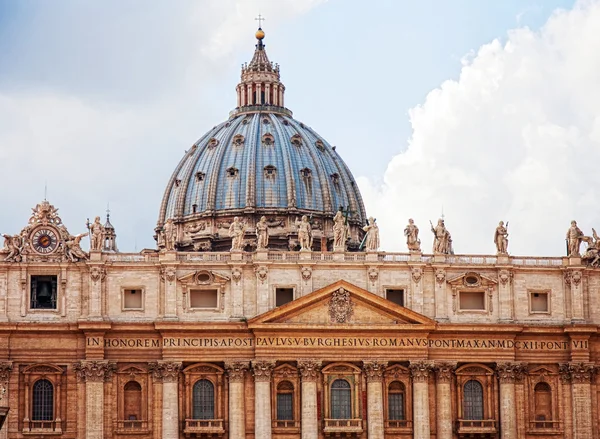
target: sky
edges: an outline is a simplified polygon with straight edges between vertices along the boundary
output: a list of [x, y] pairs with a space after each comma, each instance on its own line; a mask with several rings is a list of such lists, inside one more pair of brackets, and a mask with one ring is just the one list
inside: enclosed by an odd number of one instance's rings
[[600, 225], [595, 163], [599, 163], [600, 147], [600, 0], [450, 0], [373, 0], [367, 4], [357, 0], [207, 0], [167, 2], [148, 0], [106, 0], [102, 2], [23, 0], [0, 0], [0, 233], [18, 233], [46, 192], [72, 234], [85, 231], [85, 219], [104, 214], [108, 203], [121, 252], [154, 248], [153, 230], [166, 183], [185, 150], [212, 127], [225, 120], [235, 105], [241, 63], [251, 60], [258, 12], [265, 16], [266, 48], [271, 60], [280, 64], [288, 108], [337, 148], [359, 182], [369, 215], [378, 218], [384, 251], [407, 251], [402, 230], [411, 216], [420, 228], [423, 251], [430, 251], [432, 238], [428, 224], [443, 213], [457, 254], [493, 254], [493, 232], [499, 220], [509, 221], [509, 253], [520, 255], [563, 256], [564, 238], [571, 219], [576, 219], [586, 235]]

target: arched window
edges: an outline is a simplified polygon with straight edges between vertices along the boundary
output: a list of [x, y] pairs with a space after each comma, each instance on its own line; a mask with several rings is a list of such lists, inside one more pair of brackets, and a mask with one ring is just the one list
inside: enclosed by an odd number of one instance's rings
[[[549, 385], [545, 382], [541, 382], [535, 385], [534, 392], [535, 416], [535, 421], [548, 421], [552, 420], [552, 404], [551, 389]], [[544, 427], [544, 423], [536, 423], [536, 426]]]
[[33, 386], [32, 405], [32, 421], [50, 421], [54, 419], [54, 388], [51, 382], [45, 379], [42, 379], [35, 382]]
[[483, 398], [483, 387], [477, 380], [470, 380], [465, 383], [463, 390], [463, 419], [470, 420], [480, 420], [484, 419]]
[[389, 384], [388, 391], [388, 420], [405, 420], [405, 388], [404, 384], [398, 381], [395, 381]]
[[336, 379], [331, 386], [331, 419], [352, 419], [351, 400], [351, 387], [347, 380], [341, 379]]
[[193, 389], [193, 419], [215, 419], [214, 389], [214, 384], [210, 381], [205, 379], [201, 379], [194, 384]]
[[141, 405], [142, 407], [142, 390], [141, 386], [138, 382], [134, 381], [130, 381], [125, 384], [124, 389], [124, 412], [125, 420], [131, 421], [135, 421], [142, 420]]
[[292, 384], [288, 381], [283, 381], [278, 384], [277, 389], [277, 420], [294, 420], [293, 405], [293, 394], [294, 388]]

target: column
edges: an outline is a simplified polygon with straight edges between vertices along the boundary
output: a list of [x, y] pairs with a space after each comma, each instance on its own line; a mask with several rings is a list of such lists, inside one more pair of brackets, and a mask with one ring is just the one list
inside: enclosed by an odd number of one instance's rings
[[499, 379], [500, 405], [500, 435], [501, 439], [517, 439], [517, 425], [516, 402], [515, 382], [521, 378], [524, 368], [522, 364], [509, 362], [497, 363], [496, 370]]
[[249, 366], [247, 361], [234, 361], [225, 363], [225, 367], [228, 373], [229, 381], [229, 439], [246, 439], [245, 426], [244, 403], [245, 396], [244, 391], [244, 384], [245, 372]]
[[270, 94], [271, 90], [271, 86], [268, 82], [265, 86], [265, 104], [270, 105], [272, 104]]
[[105, 360], [99, 361], [83, 361], [74, 364], [74, 368], [79, 379], [85, 383], [85, 421], [85, 439], [104, 439], [104, 382], [112, 377], [112, 375], [116, 369], [116, 365]]
[[383, 374], [387, 365], [387, 361], [378, 361], [363, 361], [367, 384], [367, 404], [368, 436], [369, 439], [384, 439], [384, 420], [383, 413], [384, 409], [383, 398], [383, 390], [382, 386]]
[[436, 381], [436, 389], [437, 425], [437, 439], [453, 439], [453, 420], [451, 402], [451, 385], [453, 373], [456, 366], [456, 363], [436, 363], [435, 367]]
[[301, 439], [314, 439], [319, 437], [317, 406], [317, 382], [321, 365], [321, 361], [306, 359], [308, 360], [298, 360], [297, 364], [300, 371], [301, 379], [301, 398], [302, 403], [301, 426]]
[[261, 105], [264, 103], [262, 99], [262, 85], [261, 83], [257, 83], [256, 86], [257, 93], [256, 94], [256, 104]]
[[255, 383], [255, 438], [271, 439], [272, 426], [271, 395], [271, 378], [272, 372], [275, 366], [275, 361], [270, 361], [258, 360], [252, 362], [253, 371]]
[[274, 85], [273, 83], [273, 105], [279, 105], [279, 101], [278, 97], [279, 91], [279, 86], [276, 82]]
[[409, 367], [411, 374], [413, 385], [413, 429], [414, 439], [430, 439], [430, 434], [429, 396], [428, 386], [429, 375], [433, 367], [433, 363], [428, 361], [422, 361], [411, 362]]
[[163, 361], [159, 361], [154, 363], [150, 363], [149, 367], [154, 379], [162, 383], [162, 439], [179, 439], [178, 383], [178, 379], [182, 364], [181, 362]]
[[[10, 395], [9, 391], [10, 377], [13, 367], [11, 362], [0, 362], [0, 391], [0, 411], [3, 407], [6, 411], [9, 406], [10, 402]], [[5, 427], [0, 431], [0, 439], [6, 439], [8, 436], [8, 419], [6, 419]]]
[[250, 84], [247, 84], [247, 104], [249, 105], [253, 105], [254, 103], [252, 93], [252, 84], [248, 83]]
[[592, 423], [591, 400], [591, 379], [594, 372], [594, 367], [593, 363], [584, 363], [586, 362], [576, 363], [573, 362], [560, 365], [560, 370], [562, 374], [566, 374], [571, 382], [572, 403], [573, 415], [573, 433], [572, 437], [575, 439], [592, 439]]

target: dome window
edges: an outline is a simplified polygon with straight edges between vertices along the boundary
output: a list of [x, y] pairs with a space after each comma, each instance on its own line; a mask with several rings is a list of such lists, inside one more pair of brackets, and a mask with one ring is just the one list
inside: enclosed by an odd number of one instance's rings
[[175, 182], [175, 186], [178, 187], [180, 186], [181, 182], [181, 180], [180, 179], [176, 179]]
[[274, 143], [274, 138], [272, 134], [268, 133], [267, 133], [262, 136], [262, 141], [265, 146], [272, 146]]
[[296, 146], [299, 147], [302, 145], [302, 139], [300, 135], [299, 134], [295, 134], [295, 135], [291, 137], [291, 143]]
[[242, 122], [243, 125], [245, 125], [249, 123], [249, 119], [247, 118], [245, 118]]
[[264, 118], [263, 120], [263, 124], [270, 124], [270, 120], [268, 118]]
[[325, 149], [324, 144], [321, 140], [317, 140], [315, 143], [315, 145], [319, 151], [324, 152]]
[[205, 173], [201, 172], [197, 172], [195, 175], [197, 181], [203, 181], [205, 177]]
[[335, 173], [330, 176], [334, 185], [338, 186], [339, 184], [340, 177], [338, 173]]
[[216, 147], [219, 143], [219, 140], [213, 137], [208, 142], [208, 148], [212, 149]]
[[239, 134], [233, 137], [233, 145], [238, 147], [243, 146], [245, 139], [243, 135]]
[[290, 125], [288, 124], [290, 123], [286, 120], [283, 120], [283, 124], [286, 126]]
[[275, 179], [276, 175], [276, 167], [272, 165], [268, 165], [264, 167], [264, 174], [265, 178], [270, 179]]
[[308, 168], [304, 168], [300, 170], [300, 173], [303, 179], [311, 179], [312, 177], [312, 171]]
[[239, 170], [238, 169], [234, 167], [231, 167], [226, 170], [226, 171], [229, 178], [235, 178], [238, 176], [239, 172]]

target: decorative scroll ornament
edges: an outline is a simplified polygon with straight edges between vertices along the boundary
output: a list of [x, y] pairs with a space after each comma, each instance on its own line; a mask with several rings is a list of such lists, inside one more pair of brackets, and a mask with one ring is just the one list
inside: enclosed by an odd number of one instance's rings
[[318, 378], [320, 369], [322, 365], [321, 361], [309, 359], [303, 359], [297, 361], [298, 368], [303, 381], [309, 381], [316, 382]]
[[497, 364], [496, 369], [496, 373], [499, 379], [500, 383], [514, 383], [521, 380], [526, 369], [524, 365], [520, 363], [506, 362], [502, 362]]
[[115, 363], [109, 362], [104, 360], [102, 361], [82, 361], [74, 364], [73, 367], [79, 379], [84, 382], [102, 382], [107, 381], [110, 379], [117, 368]]
[[331, 294], [332, 296], [329, 302], [329, 313], [332, 323], [347, 323], [352, 315], [354, 305], [350, 296], [350, 293], [343, 288], [341, 288]]
[[265, 266], [260, 266], [255, 269], [255, 272], [258, 280], [263, 284], [264, 284], [267, 279], [268, 273], [268, 268]]
[[271, 378], [272, 372], [275, 366], [275, 361], [265, 360], [257, 360], [252, 362], [253, 373], [255, 381], [260, 382], [270, 382]]
[[13, 368], [13, 366], [12, 362], [0, 362], [0, 383], [7, 383], [9, 380], [9, 378]]
[[242, 269], [238, 267], [234, 267], [232, 270], [232, 279], [237, 283], [239, 283], [242, 277]]
[[166, 282], [172, 283], [176, 278], [176, 269], [173, 267], [163, 267], [160, 272], [161, 276], [162, 279], [168, 281]]
[[452, 379], [453, 373], [456, 367], [456, 363], [449, 363], [443, 362], [437, 363], [436, 361], [435, 366], [435, 371], [436, 377], [438, 382], [445, 383], [450, 383]]
[[308, 281], [311, 279], [312, 275], [312, 268], [309, 266], [303, 266], [301, 270], [302, 277], [304, 281]]
[[593, 363], [586, 363], [582, 362], [580, 363], [567, 363], [559, 365], [559, 372], [561, 376], [562, 383], [567, 383], [570, 381], [576, 384], [581, 384], [590, 383], [593, 375], [596, 369]]
[[366, 376], [367, 382], [381, 382], [387, 365], [387, 361], [370, 360], [368, 361], [363, 361], [363, 367]]
[[498, 278], [502, 286], [507, 285], [511, 279], [512, 275], [511, 272], [510, 272], [506, 270], [501, 270], [499, 273]]
[[420, 361], [412, 362], [410, 363], [409, 368], [412, 378], [414, 382], [427, 382], [431, 371], [434, 370], [434, 363], [429, 361], [421, 360]]
[[413, 281], [417, 284], [419, 283], [421, 279], [423, 274], [423, 270], [420, 268], [413, 268], [412, 271], [412, 277]]
[[32, 214], [30, 218], [28, 223], [30, 228], [39, 224], [44, 225], [48, 225], [50, 224], [60, 228], [61, 226], [64, 227], [62, 220], [57, 213], [59, 209], [50, 204], [46, 199], [44, 201], [36, 205], [32, 210]]
[[371, 267], [368, 271], [368, 276], [372, 283], [374, 283], [377, 281], [379, 274], [379, 269], [375, 267]]
[[245, 371], [247, 371], [249, 367], [248, 361], [233, 361], [225, 363], [225, 368], [227, 371], [229, 378], [229, 382], [244, 382]]
[[446, 277], [446, 275], [445, 270], [441, 269], [437, 269], [435, 275], [436, 281], [440, 287], [443, 283]]
[[582, 277], [582, 275], [580, 271], [573, 271], [571, 274], [571, 282], [576, 286], [578, 286], [580, 284]]
[[102, 267], [94, 266], [90, 268], [90, 277], [93, 282], [99, 282], [97, 281], [102, 280], [105, 278], [106, 272], [104, 268]]
[[181, 362], [158, 361], [149, 363], [149, 370], [152, 374], [154, 379], [164, 382], [177, 382], [181, 368], [182, 364]]

